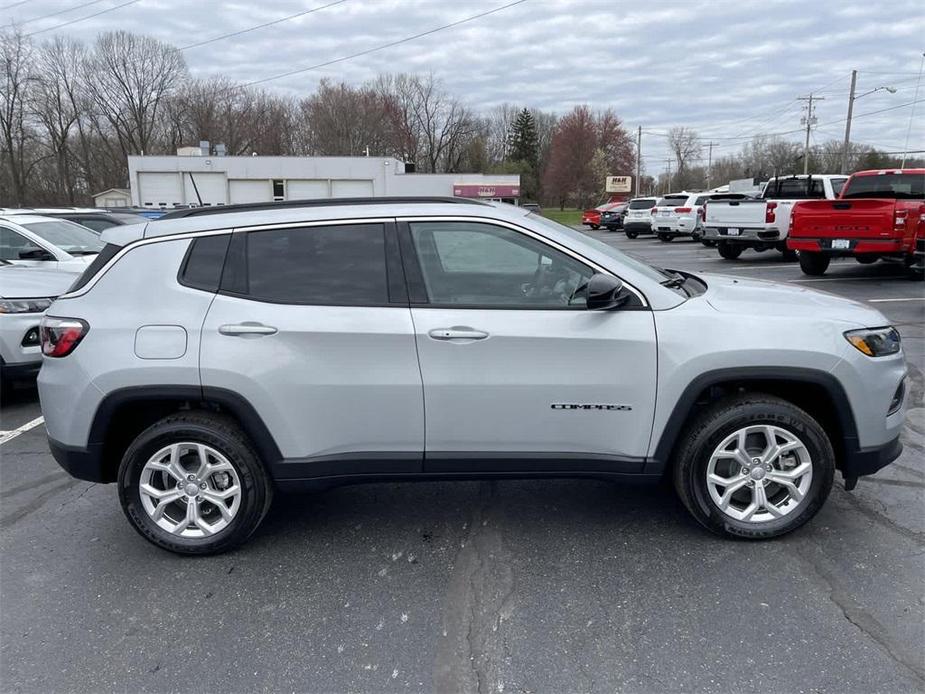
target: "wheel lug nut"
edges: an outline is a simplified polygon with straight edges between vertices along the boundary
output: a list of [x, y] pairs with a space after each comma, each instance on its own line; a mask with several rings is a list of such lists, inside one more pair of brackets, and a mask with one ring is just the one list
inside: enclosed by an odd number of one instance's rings
[[743, 467], [742, 470], [742, 474], [746, 475], [750, 472], [749, 468], [745, 467]]
[[201, 483], [200, 486], [201, 489], [204, 490], [205, 490], [207, 485], [205, 483]]
[[195, 480], [195, 476], [191, 474], [186, 478], [190, 481], [191, 481]]

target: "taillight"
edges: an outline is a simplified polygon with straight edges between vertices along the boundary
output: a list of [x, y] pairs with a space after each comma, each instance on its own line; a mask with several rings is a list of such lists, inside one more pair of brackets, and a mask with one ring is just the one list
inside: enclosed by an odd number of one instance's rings
[[906, 210], [896, 210], [895, 213], [894, 228], [899, 231], [904, 230], [908, 211]]
[[704, 203], [702, 207], [700, 208], [699, 213], [698, 212], [700, 218], [705, 222], [706, 218], [707, 208], [707, 203]]
[[656, 215], [657, 213], [657, 211], [655, 207], [653, 207], [652, 209], [651, 207], [650, 214], [652, 215]]
[[679, 207], [674, 209], [675, 213], [684, 214], [691, 212], [692, 208], [688, 207]]
[[83, 320], [72, 318], [59, 318], [46, 316], [41, 320], [40, 329], [42, 352], [45, 356], [56, 358], [65, 357], [73, 351], [89, 331], [89, 325]]
[[777, 206], [777, 202], [768, 202], [766, 205], [766, 212], [765, 223], [772, 223], [776, 221], [776, 215], [775, 210]]

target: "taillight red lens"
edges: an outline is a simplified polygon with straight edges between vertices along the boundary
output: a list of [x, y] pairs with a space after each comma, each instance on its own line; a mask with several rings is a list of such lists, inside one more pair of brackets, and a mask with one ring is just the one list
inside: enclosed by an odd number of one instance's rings
[[904, 230], [908, 212], [907, 210], [906, 210], [895, 210], [894, 228], [897, 230]]
[[45, 356], [56, 358], [65, 357], [73, 351], [89, 331], [89, 326], [85, 321], [73, 318], [60, 318], [44, 316], [40, 326], [40, 332], [42, 351]]
[[657, 213], [657, 211], [655, 207], [651, 208], [650, 213], [652, 215], [656, 215]]
[[776, 219], [776, 215], [775, 210], [777, 206], [777, 202], [768, 202], [766, 208], [766, 214], [765, 223], [773, 223]]
[[704, 203], [704, 204], [700, 209], [698, 213], [701, 220], [705, 221], [707, 208], [706, 203]]
[[691, 212], [692, 208], [688, 207], [679, 207], [674, 209], [675, 212], [681, 214], [685, 214]]

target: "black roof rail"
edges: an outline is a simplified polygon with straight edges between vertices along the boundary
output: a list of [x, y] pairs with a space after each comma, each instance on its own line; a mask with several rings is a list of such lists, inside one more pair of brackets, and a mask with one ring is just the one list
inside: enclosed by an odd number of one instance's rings
[[399, 196], [391, 197], [364, 197], [294, 200], [207, 206], [172, 210], [152, 222], [212, 214], [255, 211], [288, 208], [363, 205], [406, 204], [465, 204], [486, 205], [488, 204], [475, 199], [451, 197]]

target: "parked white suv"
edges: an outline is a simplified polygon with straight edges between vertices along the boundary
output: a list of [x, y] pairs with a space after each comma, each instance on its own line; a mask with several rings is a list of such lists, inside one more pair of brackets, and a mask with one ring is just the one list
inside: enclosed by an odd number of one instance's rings
[[46, 269], [81, 273], [93, 260], [103, 246], [98, 233], [78, 224], [66, 220], [29, 214], [0, 215], [0, 259], [16, 264]]
[[652, 233], [652, 223], [653, 209], [658, 201], [658, 197], [643, 197], [633, 199], [629, 202], [623, 225], [624, 232], [628, 238], [633, 239], [637, 238], [639, 234], [648, 234]]
[[166, 220], [106, 230], [102, 259], [50, 307], [41, 327], [44, 362], [38, 381], [51, 450], [63, 468], [81, 479], [116, 483], [128, 521], [147, 539], [174, 552], [200, 554], [226, 550], [250, 537], [269, 508], [273, 491], [364, 480], [527, 476], [590, 476], [648, 482], [669, 476], [695, 519], [721, 535], [766, 539], [798, 528], [819, 510], [839, 468], [848, 487], [900, 455], [906, 370], [898, 332], [873, 308], [803, 288], [666, 270], [640, 262], [585, 234], [518, 208], [469, 201], [372, 199], [190, 210]]

